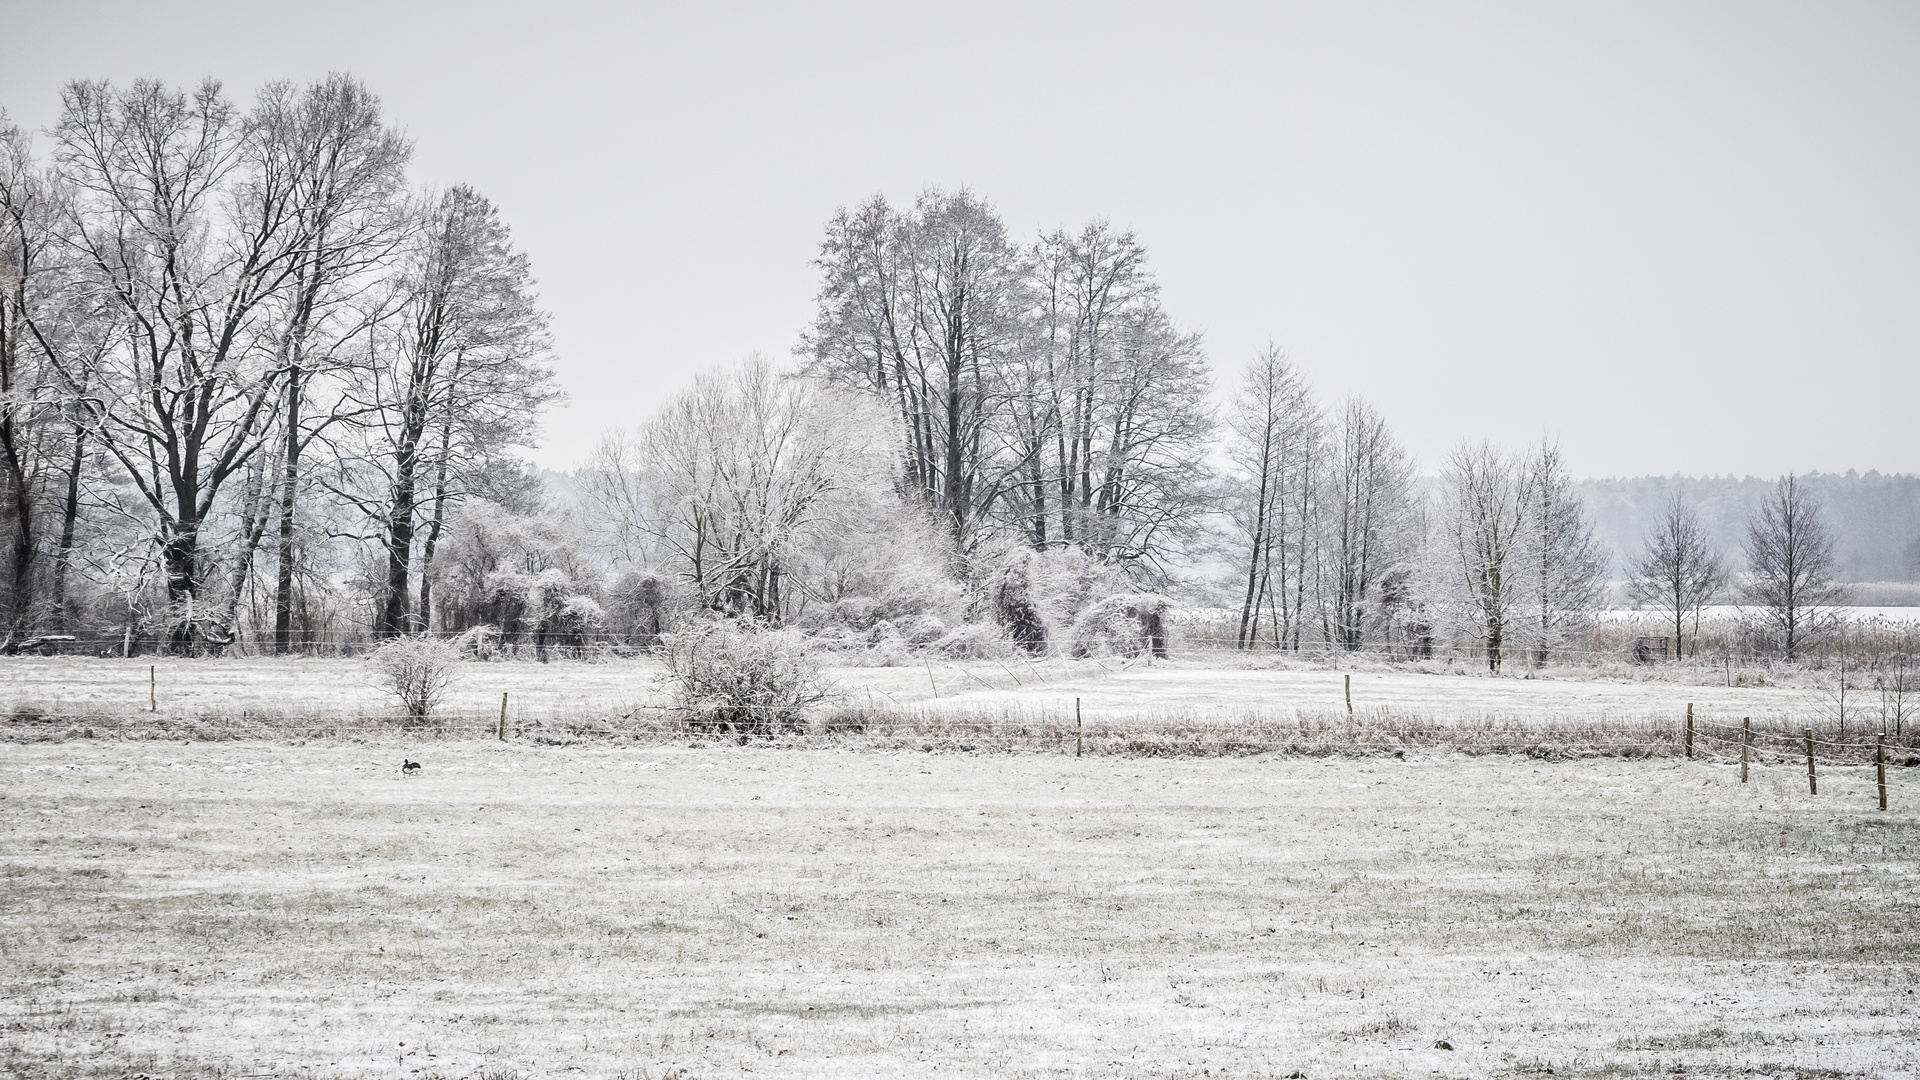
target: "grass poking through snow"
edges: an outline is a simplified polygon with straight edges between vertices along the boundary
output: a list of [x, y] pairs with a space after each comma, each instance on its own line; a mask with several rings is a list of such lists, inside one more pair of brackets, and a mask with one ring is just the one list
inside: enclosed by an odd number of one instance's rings
[[[1548, 762], [1491, 756], [1173, 758], [655, 745], [548, 748], [469, 742], [335, 744], [75, 742], [7, 746], [0, 760], [1, 1073], [50, 1076], [211, 1075], [487, 1077], [732, 1075], [1277, 1076], [1911, 1075], [1918, 1072], [1920, 786], [1897, 770], [1893, 812], [1875, 811], [1867, 770], [1829, 770], [1812, 798], [1797, 767], [1761, 767], [1744, 788], [1731, 767], [1671, 760]], [[426, 762], [420, 777], [398, 775], [403, 754]]]

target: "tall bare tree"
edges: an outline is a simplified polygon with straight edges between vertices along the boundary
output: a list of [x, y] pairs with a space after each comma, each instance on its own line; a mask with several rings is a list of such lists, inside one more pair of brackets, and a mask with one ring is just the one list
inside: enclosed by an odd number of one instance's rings
[[1819, 503], [1793, 475], [1783, 477], [1749, 520], [1746, 545], [1747, 577], [1742, 590], [1743, 601], [1756, 609], [1759, 625], [1778, 640], [1785, 658], [1791, 661], [1836, 625], [1838, 615], [1831, 609], [1844, 601], [1846, 590], [1834, 581], [1834, 541], [1823, 520]]
[[1242, 473], [1230, 515], [1245, 544], [1246, 586], [1235, 640], [1238, 648], [1251, 648], [1258, 639], [1263, 612], [1272, 612], [1270, 632], [1276, 646], [1299, 648], [1300, 612], [1310, 574], [1308, 552], [1317, 537], [1313, 497], [1323, 418], [1302, 375], [1281, 349], [1270, 343], [1250, 363], [1228, 412], [1228, 455]]
[[1360, 649], [1366, 640], [1369, 616], [1378, 600], [1378, 586], [1394, 564], [1409, 510], [1410, 461], [1375, 408], [1358, 398], [1349, 398], [1333, 421], [1323, 479], [1321, 506], [1323, 529], [1323, 566], [1328, 578], [1330, 640], [1349, 650]]
[[106, 353], [88, 381], [82, 398], [102, 449], [117, 462], [152, 514], [166, 582], [175, 648], [190, 648], [198, 638], [229, 639], [232, 628], [216, 626], [205, 594], [213, 564], [206, 534], [222, 490], [258, 452], [285, 372], [271, 345], [269, 305], [290, 282], [299, 260], [297, 184], [252, 153], [254, 136], [211, 80], [187, 93], [144, 79], [121, 91], [104, 82], [69, 83], [55, 135], [58, 172], [75, 193], [64, 234], [127, 330], [119, 347]]
[[758, 358], [734, 370], [705, 374], [635, 433], [610, 435], [598, 448], [588, 471], [588, 492], [598, 516], [613, 524], [629, 554], [673, 568], [708, 610], [778, 625], [798, 598], [792, 580], [803, 550], [829, 534], [870, 527], [848, 516], [874, 488], [884, 490], [892, 463], [892, 430], [863, 415], [862, 402], [810, 380], [785, 377]]
[[1725, 560], [1713, 546], [1708, 531], [1686, 499], [1677, 492], [1670, 497], [1660, 520], [1646, 537], [1642, 551], [1630, 571], [1629, 588], [1633, 598], [1661, 612], [1673, 623], [1676, 658], [1686, 655], [1684, 632], [1688, 617], [1692, 618], [1696, 641], [1694, 651], [1697, 656], [1697, 632], [1702, 608], [1726, 585], [1728, 574]]
[[971, 552], [988, 532], [989, 516], [1018, 471], [998, 454], [1000, 440], [994, 432], [1009, 353], [1017, 342], [1022, 304], [1019, 256], [994, 208], [970, 193], [929, 190], [904, 214], [876, 199], [854, 214], [843, 212], [833, 220], [818, 263], [823, 273], [819, 317], [803, 343], [812, 371], [836, 383], [872, 392], [899, 410], [906, 441], [904, 487], [946, 520], [959, 554]]
[[284, 372], [281, 402], [273, 640], [277, 652], [292, 648], [295, 580], [299, 559], [296, 522], [304, 479], [304, 455], [310, 444], [356, 412], [337, 388], [326, 408], [309, 409], [309, 400], [321, 379], [339, 382], [354, 340], [369, 329], [355, 300], [369, 288], [404, 236], [403, 172], [412, 148], [405, 139], [383, 121], [379, 99], [351, 77], [334, 74], [301, 90], [286, 82], [266, 86], [251, 118], [260, 166], [291, 178], [295, 237], [292, 279], [279, 307], [279, 363]]
[[55, 404], [56, 381], [44, 360], [42, 335], [55, 333], [41, 309], [57, 301], [61, 288], [53, 261], [59, 245], [54, 233], [53, 184], [34, 160], [28, 136], [0, 110], [0, 488], [4, 488], [4, 507], [0, 513], [7, 526], [8, 572], [5, 579], [5, 631], [8, 636], [25, 631], [33, 617], [35, 563], [40, 541], [38, 505], [49, 457], [42, 421]]
[[450, 505], [465, 494], [465, 485], [512, 448], [531, 444], [539, 411], [558, 396], [552, 382], [546, 314], [538, 307], [527, 257], [513, 249], [508, 230], [491, 203], [467, 186], [456, 186], [427, 201], [410, 240], [372, 352], [350, 401], [359, 413], [360, 448], [347, 463], [348, 472], [366, 473], [339, 487], [376, 523], [383, 564], [374, 628], [382, 636], [427, 630], [431, 617], [431, 586], [425, 586], [417, 607], [410, 590], [415, 573], [429, 562]]
[[1513, 634], [1523, 600], [1520, 555], [1524, 518], [1521, 466], [1484, 441], [1480, 445], [1463, 444], [1450, 455], [1441, 479], [1446, 497], [1443, 526], [1451, 574], [1458, 593], [1457, 610], [1461, 627], [1484, 643], [1489, 671], [1499, 673], [1506, 641]]
[[1522, 509], [1525, 522], [1521, 556], [1527, 603], [1525, 635], [1532, 649], [1534, 662], [1544, 664], [1553, 650], [1563, 647], [1576, 630], [1591, 620], [1603, 602], [1609, 559], [1596, 539], [1557, 444], [1545, 438], [1528, 455], [1522, 466]]

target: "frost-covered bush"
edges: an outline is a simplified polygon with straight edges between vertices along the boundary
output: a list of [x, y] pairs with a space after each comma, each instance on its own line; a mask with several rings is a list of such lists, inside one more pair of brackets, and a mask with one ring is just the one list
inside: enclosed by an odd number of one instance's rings
[[844, 527], [821, 534], [796, 565], [797, 580], [807, 582], [806, 591], [819, 598], [793, 617], [793, 624], [812, 630], [838, 625], [864, 631], [885, 620], [904, 627], [922, 616], [932, 616], [950, 625], [963, 619], [968, 593], [952, 576], [945, 557], [952, 543], [920, 509], [902, 504], [897, 496], [885, 492], [849, 508]]
[[537, 648], [552, 644], [580, 646], [599, 628], [598, 573], [579, 549], [579, 540], [563, 525], [550, 520], [515, 514], [489, 501], [474, 499], [451, 524], [427, 572], [438, 625], [456, 632], [481, 623], [497, 627], [504, 641], [531, 639]]
[[1078, 548], [1066, 548], [1046, 552], [1033, 557], [1029, 568], [1032, 596], [1042, 615], [1053, 626], [1071, 628], [1091, 606], [1110, 597], [1138, 591], [1138, 587], [1119, 569], [1094, 559]]
[[749, 623], [711, 623], [665, 636], [664, 656], [676, 706], [691, 712], [696, 727], [748, 736], [800, 729], [807, 711], [836, 697], [836, 689], [824, 673], [807, 639], [797, 631], [764, 629]]
[[949, 659], [1012, 659], [1016, 651], [1006, 633], [997, 626], [976, 623], [962, 625], [954, 628], [931, 646], [933, 651]]
[[666, 576], [654, 570], [633, 570], [620, 575], [607, 590], [606, 619], [608, 629], [633, 645], [650, 648], [660, 644], [662, 636], [670, 631], [688, 606], [687, 600], [676, 591]]
[[901, 635], [908, 644], [917, 647], [922, 647], [933, 644], [946, 636], [948, 632], [948, 626], [945, 621], [932, 614], [923, 614], [907, 621], [899, 627]]
[[424, 636], [406, 636], [389, 639], [370, 652], [366, 661], [373, 670], [376, 682], [397, 699], [409, 720], [419, 722], [427, 720], [451, 683], [455, 666], [460, 660], [460, 650], [453, 642]]
[[1128, 593], [1105, 598], [1088, 605], [1072, 626], [1070, 652], [1075, 657], [1146, 654], [1163, 658], [1167, 656], [1167, 625], [1171, 602], [1164, 596], [1147, 593]]
[[452, 644], [461, 656], [478, 660], [493, 660], [497, 655], [500, 636], [498, 627], [488, 624], [480, 624], [466, 629], [452, 639]]
[[996, 622], [1005, 627], [1013, 642], [1026, 651], [1037, 654], [1044, 653], [1047, 647], [1047, 630], [1045, 620], [1034, 598], [1031, 572], [1035, 557], [1029, 552], [1020, 552], [1010, 559], [996, 577], [992, 592], [993, 610]]

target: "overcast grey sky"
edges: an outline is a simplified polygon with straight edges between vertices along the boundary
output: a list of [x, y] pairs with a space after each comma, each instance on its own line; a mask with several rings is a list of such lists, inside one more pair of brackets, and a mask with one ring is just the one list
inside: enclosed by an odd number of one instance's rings
[[218, 76], [241, 101], [269, 78], [311, 79], [337, 68], [364, 79], [417, 141], [416, 178], [427, 185], [469, 181], [498, 202], [543, 284], [572, 404], [550, 420], [541, 463], [570, 468], [607, 426], [633, 421], [700, 370], [757, 352], [787, 356], [812, 311], [814, 249], [831, 212], [878, 192], [904, 202], [926, 185], [967, 186], [994, 201], [1016, 234], [1107, 217], [1148, 244], [1174, 318], [1203, 333], [1224, 381], [1269, 337], [1287, 347], [1328, 399], [1352, 392], [1374, 399], [1428, 470], [1463, 436], [1516, 443], [1557, 432], [1578, 475], [1920, 468], [1920, 3], [901, 5], [334, 2], [318, 5], [0, 0], [0, 103], [27, 126], [50, 124], [65, 79]]

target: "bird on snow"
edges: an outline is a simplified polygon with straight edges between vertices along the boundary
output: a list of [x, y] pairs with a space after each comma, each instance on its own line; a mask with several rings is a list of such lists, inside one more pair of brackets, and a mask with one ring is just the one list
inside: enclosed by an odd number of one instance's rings
[[402, 771], [403, 775], [412, 775], [417, 772], [422, 768], [421, 764], [417, 762], [403, 758]]

